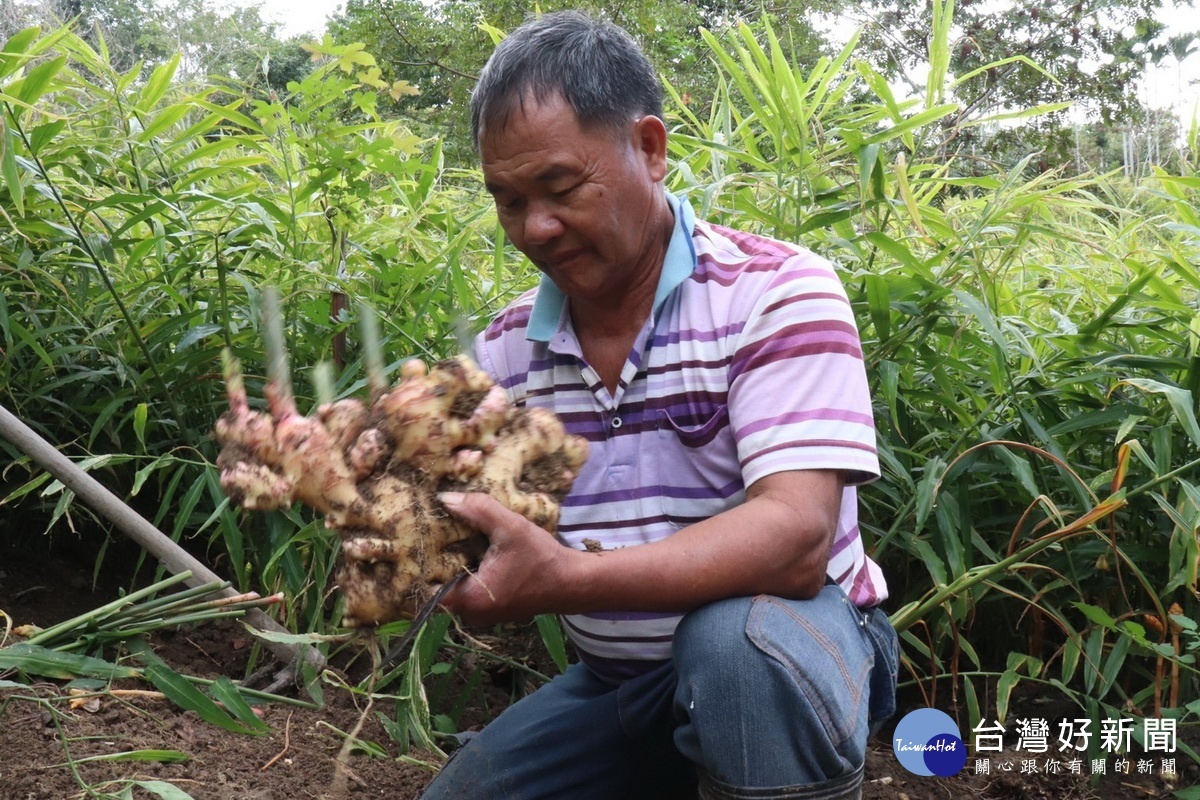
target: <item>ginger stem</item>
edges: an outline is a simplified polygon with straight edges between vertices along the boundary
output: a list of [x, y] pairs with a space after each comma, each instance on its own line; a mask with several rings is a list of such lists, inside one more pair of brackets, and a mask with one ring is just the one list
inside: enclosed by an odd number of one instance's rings
[[388, 390], [388, 382], [383, 360], [378, 316], [373, 306], [364, 302], [361, 306], [360, 319], [363, 353], [371, 400], [373, 402]]
[[318, 405], [325, 405], [333, 403], [335, 398], [333, 371], [332, 365], [326, 361], [321, 361], [313, 368], [313, 383]]
[[268, 381], [273, 387], [273, 397], [268, 397], [279, 405], [271, 409], [277, 418], [282, 418], [288, 412], [296, 412], [287, 357], [281, 304], [278, 288], [268, 287], [264, 292], [263, 300], [264, 326], [264, 336], [267, 355]]
[[243, 413], [248, 411], [248, 398], [246, 393], [239, 360], [234, 356], [229, 348], [222, 348], [222, 361], [223, 371], [230, 407], [234, 413]]

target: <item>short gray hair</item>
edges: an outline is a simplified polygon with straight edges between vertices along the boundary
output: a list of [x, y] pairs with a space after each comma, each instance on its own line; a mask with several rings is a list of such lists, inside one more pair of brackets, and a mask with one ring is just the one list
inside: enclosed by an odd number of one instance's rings
[[560, 92], [583, 126], [605, 126], [617, 130], [636, 117], [651, 115], [662, 118], [663, 91], [657, 73], [637, 42], [621, 27], [576, 11], [562, 11], [527, 20], [498, 45], [483, 69], [471, 98], [471, 131], [477, 149], [485, 126], [504, 127], [514, 110], [521, 107], [528, 93], [540, 103]]

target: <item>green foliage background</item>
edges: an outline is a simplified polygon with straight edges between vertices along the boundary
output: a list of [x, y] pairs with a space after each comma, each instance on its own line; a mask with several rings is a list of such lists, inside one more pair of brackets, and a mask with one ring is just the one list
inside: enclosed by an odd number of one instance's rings
[[[766, 25], [701, 36], [715, 78], [708, 101], [688, 103], [672, 85], [670, 184], [710, 219], [805, 243], [840, 264], [859, 320], [873, 386], [884, 478], [862, 492], [864, 536], [890, 577], [892, 616], [905, 637], [904, 679], [934, 699], [964, 700], [972, 720], [1005, 712], [1019, 680], [1055, 686], [1095, 719], [1137, 711], [1193, 720], [1200, 710], [1196, 676], [1200, 431], [1197, 418], [1200, 264], [1200, 143], [1194, 126], [1174, 172], [1159, 171], [1134, 184], [1114, 175], [1069, 177], [1031, 169], [1029, 157], [1008, 168], [978, 163], [952, 146], [961, 133], [1001, 119], [960, 112], [950, 68], [950, 7], [934, 2], [925, 95], [902, 99], [851, 44], [801, 70]], [[178, 56], [153, 69], [115, 66], [103, 51], [66, 29], [17, 32], [0, 55], [0, 402], [244, 588], [287, 591], [285, 621], [296, 631], [326, 631], [340, 619], [327, 583], [337, 552], [329, 534], [299, 512], [249, 516], [231, 509], [216, 485], [211, 427], [224, 405], [218, 350], [228, 345], [247, 368], [251, 396], [262, 396], [261, 291], [279, 285], [301, 404], [312, 404], [311, 369], [348, 341], [335, 392], [356, 393], [363, 384], [355, 324], [362, 299], [379, 310], [389, 360], [447, 355], [536, 276], [503, 239], [477, 173], [444, 155], [464, 143], [418, 133], [380, 112], [407, 90], [360, 44], [317, 44], [313, 69], [275, 90], [220, 81], [177, 82]], [[107, 535], [67, 491], [1, 442], [12, 462], [0, 474], [0, 535], [17, 536], [35, 518], [57, 537]], [[413, 698], [436, 648], [427, 644], [406, 678]], [[1030, 117], [1056, 109], [1053, 104], [1014, 113]]]

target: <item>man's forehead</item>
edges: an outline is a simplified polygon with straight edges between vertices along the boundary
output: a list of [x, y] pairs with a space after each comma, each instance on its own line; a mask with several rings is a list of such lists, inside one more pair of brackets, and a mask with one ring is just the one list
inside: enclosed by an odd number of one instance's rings
[[562, 123], [568, 132], [590, 135], [618, 135], [618, 129], [611, 124], [598, 120], [580, 118], [561, 90], [554, 88], [539, 93], [532, 87], [528, 87], [522, 92], [511, 94], [487, 114], [480, 129], [480, 148], [487, 145], [489, 137], [503, 136], [512, 128], [535, 119], [539, 125], [549, 120]]
[[535, 91], [533, 87], [528, 87], [522, 91], [510, 93], [494, 104], [483, 120], [480, 135], [481, 142], [486, 142], [489, 136], [502, 135], [511, 127], [519, 124], [528, 118], [543, 116], [553, 116], [578, 123], [574, 110], [559, 90], [553, 90], [540, 93]]

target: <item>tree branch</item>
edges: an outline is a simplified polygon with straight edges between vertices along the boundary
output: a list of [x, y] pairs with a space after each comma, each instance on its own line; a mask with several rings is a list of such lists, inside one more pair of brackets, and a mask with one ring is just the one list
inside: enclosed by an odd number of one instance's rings
[[[420, 67], [432, 67], [443, 70], [454, 75], [474, 82], [478, 80], [478, 76], [465, 73], [446, 65], [435, 59], [426, 57], [426, 60], [418, 62], [391, 60], [391, 63], [403, 66]], [[387, 9], [381, 1], [379, 5], [379, 12], [396, 34], [410, 48], [419, 55], [424, 55], [421, 48], [405, 34], [391, 16]]]

